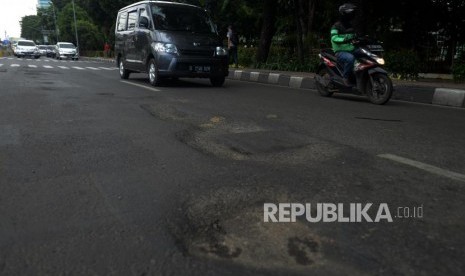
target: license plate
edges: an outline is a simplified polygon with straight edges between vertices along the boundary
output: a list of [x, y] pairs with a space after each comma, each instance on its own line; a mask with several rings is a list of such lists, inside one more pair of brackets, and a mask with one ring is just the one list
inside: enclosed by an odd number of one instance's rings
[[190, 66], [190, 71], [194, 72], [198, 72], [200, 73], [204, 72], [206, 73], [210, 72], [210, 66]]

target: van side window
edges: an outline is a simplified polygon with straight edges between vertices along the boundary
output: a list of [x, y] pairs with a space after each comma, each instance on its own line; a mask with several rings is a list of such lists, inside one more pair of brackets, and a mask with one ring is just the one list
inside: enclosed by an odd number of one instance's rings
[[142, 17], [146, 17], [148, 19], [150, 18], [146, 9], [145, 8], [141, 8], [139, 11], [139, 22]]
[[133, 11], [128, 13], [128, 30], [134, 30], [135, 26], [136, 28], [137, 18], [137, 11]]
[[127, 22], [127, 13], [125, 12], [123, 13], [121, 13], [119, 18], [118, 21], [117, 31], [125, 31], [127, 26], [126, 24]]

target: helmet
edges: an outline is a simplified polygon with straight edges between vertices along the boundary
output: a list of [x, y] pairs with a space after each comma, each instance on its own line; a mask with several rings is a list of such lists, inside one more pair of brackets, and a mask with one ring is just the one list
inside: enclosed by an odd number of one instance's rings
[[354, 13], [357, 7], [353, 4], [349, 3], [345, 3], [339, 7], [339, 13], [343, 16], [353, 16]]

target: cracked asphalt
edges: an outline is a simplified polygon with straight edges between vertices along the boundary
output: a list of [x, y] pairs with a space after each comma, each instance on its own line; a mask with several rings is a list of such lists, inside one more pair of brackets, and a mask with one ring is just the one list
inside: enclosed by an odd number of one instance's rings
[[[92, 62], [54, 64], [41, 59], [37, 61], [0, 59], [0, 144], [0, 275], [463, 275], [465, 271], [464, 182], [461, 177], [465, 174], [465, 110], [394, 101], [385, 106], [372, 105], [362, 98], [347, 96], [320, 98], [315, 91], [305, 91], [263, 84], [228, 80], [223, 88], [212, 88], [207, 80], [167, 80], [161, 87], [151, 88], [144, 74], [132, 74], [128, 82], [121, 81], [116, 70], [110, 70], [108, 64]], [[263, 203], [387, 203], [393, 212], [393, 222], [367, 223], [311, 223], [301, 218], [293, 223], [264, 223]], [[394, 216], [398, 207], [416, 207], [423, 206], [423, 218], [402, 218]]]

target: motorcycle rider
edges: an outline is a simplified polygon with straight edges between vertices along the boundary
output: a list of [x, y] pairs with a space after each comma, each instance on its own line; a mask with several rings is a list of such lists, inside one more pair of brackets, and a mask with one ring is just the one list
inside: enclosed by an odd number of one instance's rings
[[351, 22], [355, 16], [355, 12], [357, 8], [354, 4], [347, 3], [339, 6], [340, 19], [332, 26], [331, 31], [331, 40], [332, 48], [337, 58], [339, 64], [343, 65], [343, 81], [345, 86], [352, 86], [349, 78], [353, 70], [355, 59], [358, 53], [358, 51], [352, 43], [355, 36], [355, 32]]

